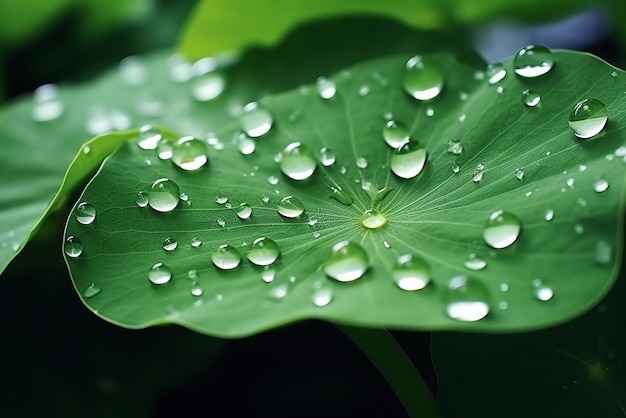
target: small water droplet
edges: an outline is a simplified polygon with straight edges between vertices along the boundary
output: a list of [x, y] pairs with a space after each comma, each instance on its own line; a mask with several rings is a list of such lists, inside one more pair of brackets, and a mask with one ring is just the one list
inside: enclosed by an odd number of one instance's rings
[[317, 224], [318, 220], [318, 219], [314, 217], [310, 217], [307, 222], [307, 223], [309, 226], [313, 226]]
[[434, 116], [435, 112], [433, 107], [429, 105], [429, 106], [426, 107], [426, 112], [425, 110], [426, 116], [430, 117]]
[[186, 171], [195, 171], [206, 165], [208, 161], [208, 151], [206, 143], [191, 136], [186, 136], [179, 139], [173, 146], [171, 161], [180, 168]]
[[140, 57], [134, 56], [128, 56], [120, 61], [118, 68], [123, 82], [131, 86], [137, 86], [145, 83], [147, 79], [147, 69]]
[[244, 220], [249, 218], [252, 214], [252, 208], [248, 204], [244, 202], [239, 205], [239, 208], [237, 212], [237, 216], [241, 219]]
[[584, 233], [584, 226], [581, 224], [576, 224], [574, 228], [575, 232], [580, 235]]
[[86, 202], [82, 202], [77, 205], [75, 212], [75, 217], [78, 222], [84, 225], [87, 225], [93, 223], [96, 217], [96, 211], [93, 206]]
[[243, 107], [243, 114], [240, 119], [241, 124], [243, 129], [249, 137], [256, 138], [266, 134], [271, 129], [273, 122], [272, 115], [265, 109], [259, 107], [256, 102], [252, 102]]
[[220, 205], [223, 205], [227, 203], [228, 201], [228, 197], [223, 195], [217, 195], [215, 199], [215, 202]]
[[137, 193], [136, 200], [137, 207], [138, 206], [142, 208], [147, 206], [148, 204], [148, 200], [144, 193], [141, 191], [140, 191]]
[[173, 152], [174, 147], [171, 141], [165, 139], [161, 139], [158, 143], [156, 147], [158, 157], [162, 160], [168, 160], [172, 158]]
[[519, 180], [521, 181], [523, 178], [525, 173], [524, 172], [521, 168], [517, 168], [514, 173], [515, 177]]
[[483, 259], [478, 256], [474, 253], [470, 253], [467, 257], [464, 263], [465, 267], [471, 270], [477, 271], [483, 269], [487, 266], [487, 262]]
[[204, 292], [203, 293], [203, 289], [196, 285], [191, 288], [191, 294], [196, 297], [202, 296]]
[[324, 147], [320, 149], [319, 154], [319, 159], [323, 166], [328, 167], [334, 164], [336, 160], [336, 156], [335, 155], [331, 150], [326, 147]]
[[226, 226], [226, 222], [223, 218], [219, 217], [216, 221], [219, 227], [225, 228], [224, 227]]
[[165, 239], [163, 243], [163, 249], [166, 251], [171, 251], [175, 250], [178, 246], [178, 245], [177, 241], [173, 238], [171, 237], [169, 237]]
[[273, 267], [265, 266], [263, 272], [262, 270], [261, 276], [262, 280], [266, 283], [270, 283], [273, 282], [276, 276], [276, 271]]
[[321, 235], [322, 234], [318, 231], [316, 231], [313, 233], [313, 237], [315, 238], [319, 238]]
[[587, 202], [586, 199], [582, 198], [578, 198], [577, 201], [578, 205], [582, 207], [586, 207], [587, 206]]
[[250, 249], [248, 250], [247, 255], [248, 260], [252, 263], [259, 266], [266, 266], [274, 263], [280, 254], [280, 250], [278, 244], [269, 238], [261, 237], [254, 240]]
[[430, 267], [426, 261], [420, 257], [415, 256], [411, 254], [404, 254], [399, 257], [392, 270], [392, 278], [400, 289], [408, 291], [414, 291], [422, 289], [431, 281], [430, 271]]
[[331, 289], [322, 287], [314, 290], [312, 297], [312, 301], [315, 306], [319, 307], [323, 307], [328, 305], [333, 299], [333, 293]]
[[329, 197], [344, 205], [348, 206], [352, 205], [353, 201], [353, 197], [349, 193], [344, 191], [339, 185], [335, 184], [334, 186], [329, 186], [332, 193]]
[[101, 289], [97, 287], [94, 283], [92, 283], [83, 290], [82, 294], [83, 298], [90, 298], [95, 296], [101, 292]]
[[392, 120], [388, 120], [385, 125], [383, 129], [383, 137], [386, 143], [391, 147], [395, 149], [401, 146], [405, 143], [410, 139], [410, 133], [407, 126], [403, 123]]
[[466, 92], [462, 91], [460, 91], [459, 94], [459, 100], [464, 101], [466, 101], [469, 97], [469, 96]]
[[544, 284], [541, 279], [534, 279], [532, 283], [533, 288], [533, 292], [536, 299], [540, 301], [547, 301], [551, 300], [554, 295], [552, 288]]
[[180, 198], [180, 191], [178, 185], [172, 180], [166, 178], [162, 178], [154, 181], [146, 195], [150, 207], [159, 212], [170, 212], [178, 205]]
[[55, 120], [62, 116], [64, 109], [63, 103], [59, 101], [57, 97], [57, 87], [53, 84], [46, 84], [37, 88], [34, 92], [34, 105], [31, 116], [35, 122], [45, 122]]
[[527, 89], [523, 91], [522, 96], [522, 100], [525, 105], [529, 107], [533, 107], [537, 106], [540, 102], [541, 98], [538, 94], [528, 89]]
[[336, 93], [336, 85], [333, 81], [328, 79], [324, 77], [318, 77], [316, 83], [317, 81], [317, 89], [319, 94], [322, 99], [330, 99], [334, 97]]
[[286, 283], [282, 283], [271, 287], [269, 291], [268, 290], [268, 295], [270, 298], [279, 300], [282, 299], [287, 296], [287, 295], [289, 291], [289, 287]]
[[268, 177], [268, 183], [272, 185], [277, 185], [279, 182], [279, 178], [273, 175]]
[[299, 216], [303, 213], [305, 208], [303, 202], [299, 198], [292, 196], [286, 196], [278, 203], [277, 212], [281, 215], [287, 218], [295, 218]]
[[237, 249], [227, 244], [220, 245], [212, 254], [211, 259], [215, 266], [222, 270], [230, 270], [235, 268], [239, 265], [241, 261], [241, 257]]
[[459, 121], [459, 122], [463, 123], [466, 119], [467, 115], [466, 117], [466, 114], [461, 114], [458, 119]]
[[72, 235], [65, 240], [64, 249], [65, 253], [68, 257], [75, 258], [79, 257], [83, 252], [83, 245], [80, 239]]
[[347, 168], [345, 166], [341, 166], [343, 167], [340, 167], [339, 172], [340, 170], [340, 174], [345, 175], [347, 172]]
[[521, 229], [521, 224], [518, 218], [512, 213], [502, 210], [497, 210], [491, 214], [483, 230], [483, 236], [486, 243], [493, 248], [500, 249], [508, 247], [516, 241], [519, 236]]
[[500, 86], [497, 86], [496, 91], [498, 94], [502, 94], [504, 90], [504, 87], [502, 85], [498, 85]]
[[602, 265], [606, 265], [611, 263], [613, 259], [613, 251], [611, 246], [608, 242], [603, 240], [599, 240], [596, 244], [595, 255], [594, 259], [596, 263]]
[[574, 178], [569, 178], [566, 180], [566, 184], [569, 188], [573, 188], [575, 184], [575, 182]]
[[365, 85], [361, 85], [359, 88], [358, 93], [360, 96], [365, 96], [369, 94], [370, 90], [369, 86]]
[[505, 78], [506, 74], [506, 70], [501, 63], [492, 63], [487, 66], [486, 72], [486, 76], [488, 80], [489, 84], [493, 85], [499, 82]]
[[291, 179], [298, 180], [304, 180], [310, 178], [313, 174], [316, 168], [316, 160], [314, 155], [310, 149], [305, 145], [298, 142], [293, 142], [284, 149], [282, 153], [282, 157], [279, 163], [282, 172]]
[[474, 171], [472, 175], [472, 180], [474, 183], [478, 183], [483, 180], [484, 174], [484, 164], [480, 163], [479, 163]]
[[509, 288], [509, 285], [506, 283], [501, 283], [499, 287], [499, 290], [502, 292], [508, 292]]
[[216, 72], [199, 75], [194, 81], [192, 88], [192, 94], [195, 99], [200, 102], [204, 102], [212, 100], [220, 96], [226, 86], [226, 80], [223, 74]]
[[554, 210], [550, 209], [545, 211], [544, 216], [545, 221], [549, 222], [550, 221], [554, 218]]
[[601, 193], [605, 191], [609, 188], [609, 183], [606, 179], [602, 178], [600, 178], [595, 182], [593, 187], [596, 192]]
[[568, 122], [570, 128], [577, 137], [585, 139], [590, 138], [600, 133], [606, 124], [608, 119], [607, 115], [606, 106], [599, 100], [591, 98], [587, 98], [580, 101], [575, 105], [570, 113]]
[[379, 228], [383, 226], [388, 222], [385, 216], [378, 212], [373, 210], [366, 210], [361, 220], [362, 225], [370, 229], [374, 229]]
[[156, 285], [162, 285], [168, 283], [171, 279], [172, 275], [171, 271], [167, 266], [160, 262], [155, 264], [154, 264], [148, 273], [148, 278], [150, 282]]
[[368, 161], [363, 157], [358, 157], [356, 161], [356, 164], [358, 168], [363, 169], [367, 168], [368, 164]]
[[447, 152], [455, 155], [459, 155], [462, 154], [463, 150], [463, 146], [458, 139], [453, 139], [448, 142], [447, 151]]
[[369, 266], [369, 259], [366, 252], [359, 244], [348, 241], [342, 241], [333, 246], [331, 255], [323, 265], [323, 269], [328, 276], [341, 282], [346, 282], [355, 280], [361, 278]]
[[401, 82], [406, 92], [417, 100], [431, 100], [439, 95], [444, 85], [444, 76], [442, 71], [437, 62], [433, 59], [429, 57], [418, 56], [411, 57], [407, 62]]
[[267, 195], [263, 194], [261, 198], [264, 203], [269, 203], [270, 201], [270, 199]]
[[513, 60], [514, 71], [518, 75], [525, 78], [532, 78], [542, 76], [551, 70], [554, 65], [554, 59], [551, 52], [547, 47], [539, 45], [530, 45], [520, 49], [515, 56]]
[[466, 322], [474, 322], [483, 319], [489, 312], [489, 306], [487, 302], [488, 294], [486, 289], [481, 282], [463, 275], [459, 275], [450, 279], [447, 286], [447, 292], [445, 300], [446, 306], [446, 313], [450, 318]]
[[390, 168], [394, 174], [401, 178], [408, 179], [417, 176], [422, 170], [425, 164], [427, 156], [426, 149], [416, 141], [409, 140], [401, 146], [397, 148], [390, 158]]
[[451, 168], [452, 166], [452, 171], [455, 175], [456, 174], [460, 172], [460, 166], [455, 162], [453, 162]]

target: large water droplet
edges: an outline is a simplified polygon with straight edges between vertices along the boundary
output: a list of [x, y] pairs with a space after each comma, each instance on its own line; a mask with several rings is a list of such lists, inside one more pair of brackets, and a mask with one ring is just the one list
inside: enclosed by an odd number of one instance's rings
[[431, 281], [430, 271], [430, 267], [424, 259], [414, 256], [411, 254], [405, 254], [400, 256], [392, 270], [392, 277], [399, 288], [408, 291], [414, 291], [422, 289]]
[[333, 297], [333, 293], [331, 289], [327, 288], [320, 288], [315, 290], [314, 291], [312, 297], [312, 301], [315, 306], [319, 307], [323, 307], [328, 305], [332, 301]]
[[178, 185], [172, 180], [166, 178], [162, 178], [154, 181], [150, 189], [146, 194], [150, 207], [159, 212], [170, 212], [178, 205], [180, 198], [180, 191]]
[[521, 224], [518, 218], [513, 214], [509, 212], [501, 210], [497, 210], [491, 214], [483, 230], [483, 236], [486, 243], [492, 247], [498, 249], [506, 248], [516, 241], [521, 231]]
[[247, 256], [248, 260], [252, 263], [259, 266], [265, 266], [274, 263], [280, 254], [280, 250], [278, 244], [269, 238], [261, 237], [254, 240], [251, 247], [248, 251]]
[[468, 322], [474, 322], [482, 319], [489, 313], [488, 294], [486, 289], [481, 282], [463, 275], [451, 278], [447, 286], [446, 303], [446, 312], [449, 317], [458, 320]]
[[554, 65], [554, 59], [551, 52], [547, 47], [539, 45], [530, 45], [519, 50], [513, 60], [514, 71], [519, 76], [527, 78], [532, 78], [544, 75], [551, 70]]
[[218, 97], [223, 91], [226, 85], [226, 80], [223, 74], [215, 72], [216, 73], [208, 73], [197, 77], [194, 82], [192, 89], [192, 94], [195, 99], [201, 102], [204, 102], [212, 100]]
[[91, 284], [83, 290], [82, 295], [84, 299], [93, 297], [101, 292], [101, 289], [97, 287], [93, 282], [92, 284]]
[[207, 155], [208, 151], [206, 143], [191, 136], [186, 136], [179, 139], [173, 146], [171, 161], [180, 168], [187, 171], [192, 171], [197, 170], [207, 164], [208, 160]]
[[493, 85], [499, 82], [506, 77], [506, 71], [504, 67], [503, 67], [501, 63], [492, 63], [487, 66], [486, 72], [486, 76], [488, 80], [489, 84]]
[[178, 246], [178, 242], [173, 238], [171, 237], [169, 237], [165, 239], [163, 243], [163, 249], [168, 252], [171, 251], [175, 250]]
[[243, 113], [240, 119], [241, 124], [243, 129], [247, 135], [253, 138], [259, 137], [267, 133], [272, 128], [273, 119], [270, 113], [265, 109], [258, 107], [257, 103], [251, 102], [246, 105], [243, 109]]
[[537, 106], [540, 102], [541, 99], [539, 95], [528, 89], [527, 89], [523, 91], [522, 96], [522, 100], [525, 105], [529, 107], [533, 107]]
[[470, 253], [466, 259], [464, 263], [465, 267], [471, 270], [477, 271], [483, 269], [487, 266], [487, 262], [483, 259], [478, 256], [474, 253]]
[[244, 202], [239, 205], [239, 210], [237, 211], [237, 215], [240, 219], [244, 220], [249, 218], [252, 214], [252, 208], [248, 204]]
[[426, 161], [426, 151], [424, 147], [416, 141], [410, 140], [397, 149], [390, 157], [390, 167], [393, 173], [399, 177], [407, 179], [417, 176], [422, 170]]
[[374, 229], [379, 228], [383, 226], [388, 222], [385, 216], [378, 212], [373, 210], [367, 210], [362, 217], [361, 222], [363, 226], [370, 229]]
[[79, 257], [83, 252], [83, 245], [80, 239], [72, 235], [67, 237], [64, 244], [64, 249], [65, 253], [68, 257], [75, 258]]
[[324, 147], [320, 149], [319, 156], [320, 162], [321, 162], [323, 166], [328, 167], [334, 164], [336, 160], [336, 156], [335, 155], [331, 150], [326, 147]]
[[162, 138], [161, 133], [151, 125], [143, 125], [139, 130], [138, 139], [137, 143], [140, 148], [147, 150], [151, 150], [156, 149], [159, 142]]
[[605, 191], [609, 188], [609, 184], [607, 180], [603, 178], [600, 178], [595, 182], [593, 187], [596, 192], [601, 193]]
[[410, 139], [410, 133], [408, 127], [402, 123], [392, 120], [388, 120], [383, 130], [383, 137], [388, 145], [395, 149], [401, 146]]
[[86, 202], [82, 202], [77, 205], [75, 212], [75, 217], [78, 222], [84, 225], [87, 225], [93, 223], [96, 217], [96, 211], [94, 207], [90, 204]]
[[37, 88], [34, 93], [34, 98], [35, 102], [32, 111], [32, 117], [34, 121], [41, 122], [51, 121], [59, 118], [64, 113], [64, 106], [57, 98], [57, 87], [53, 84], [46, 84]]
[[287, 218], [295, 218], [299, 216], [303, 213], [305, 208], [303, 202], [299, 198], [292, 196], [285, 197], [278, 203], [277, 212], [281, 215]]
[[592, 137], [600, 133], [606, 124], [608, 119], [607, 115], [606, 106], [600, 100], [590, 98], [579, 101], [570, 112], [568, 123], [570, 128], [576, 136], [584, 139]]
[[437, 62], [433, 58], [418, 56], [414, 56], [407, 61], [405, 71], [402, 77], [402, 84], [406, 92], [418, 100], [429, 100], [438, 96], [442, 89], [444, 84], [444, 76], [442, 71]]
[[317, 89], [319, 94], [321, 98], [326, 99], [330, 99], [334, 97], [336, 93], [336, 84], [331, 80], [329, 80], [324, 77], [317, 77]]
[[366, 252], [359, 244], [348, 241], [342, 241], [333, 246], [332, 253], [328, 259], [323, 265], [323, 269], [328, 276], [339, 281], [344, 282], [352, 281], [361, 278], [369, 266], [369, 259]]
[[304, 180], [310, 178], [313, 174], [316, 168], [316, 160], [312, 151], [305, 145], [298, 142], [293, 142], [286, 147], [282, 152], [282, 157], [279, 162], [281, 170], [288, 177], [295, 180]]
[[215, 266], [223, 270], [228, 270], [236, 268], [241, 262], [241, 257], [237, 249], [227, 244], [224, 244], [220, 246], [212, 253], [211, 258], [212, 261]]
[[165, 284], [169, 282], [172, 276], [171, 270], [164, 264], [159, 262], [159, 263], [154, 264], [148, 273], [148, 278], [150, 282], [156, 285], [161, 285]]

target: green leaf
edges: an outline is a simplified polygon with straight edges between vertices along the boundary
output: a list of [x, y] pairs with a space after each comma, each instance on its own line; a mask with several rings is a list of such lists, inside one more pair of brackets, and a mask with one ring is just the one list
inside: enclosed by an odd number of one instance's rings
[[[557, 65], [545, 76], [526, 80], [514, 74], [511, 61], [504, 63], [508, 74], [500, 83], [490, 84], [483, 73], [447, 54], [430, 55], [446, 76], [443, 92], [430, 102], [418, 102], [404, 92], [401, 83], [408, 56], [385, 58], [366, 63], [333, 77], [338, 93], [330, 100], [320, 98], [314, 85], [260, 100], [259, 106], [273, 115], [273, 128], [257, 141], [252, 155], [241, 155], [237, 146], [243, 122], [236, 118], [213, 124], [194, 114], [192, 129], [181, 134], [212, 131], [224, 146], [208, 150], [209, 164], [196, 172], [187, 172], [130, 142], [107, 160], [78, 200], [92, 205], [97, 213], [94, 223], [82, 226], [71, 214], [65, 234], [82, 240], [82, 255], [66, 259], [76, 287], [83, 292], [93, 285], [102, 291], [83, 300], [94, 312], [112, 322], [135, 328], [171, 322], [217, 336], [242, 336], [309, 317], [372, 327], [506, 331], [543, 327], [568, 320], [598, 302], [613, 284], [619, 260], [624, 195], [624, 73], [589, 55], [562, 51], [553, 54]], [[408, 125], [412, 138], [424, 146], [428, 157], [423, 171], [416, 178], [402, 179], [390, 172], [391, 149], [382, 138], [386, 116]], [[319, 163], [310, 179], [300, 182], [283, 175], [275, 156], [296, 140], [304, 143], [316, 154], [323, 146], [333, 149], [337, 162], [327, 167]], [[590, 140], [577, 139], [568, 128], [568, 117], [575, 103], [589, 96], [605, 102], [610, 121], [601, 134]], [[474, 324], [452, 319], [445, 314], [450, 300], [449, 279], [469, 276], [473, 301], [485, 302], [491, 312]], [[163, 213], [135, 204], [138, 191], [147, 191], [156, 179], [171, 178], [189, 198], [170, 212]], [[357, 253], [349, 269], [352, 273], [363, 260], [359, 244], [369, 259], [366, 273], [352, 283], [341, 283], [325, 276], [334, 245], [346, 241], [357, 243], [344, 248]], [[501, 209], [521, 220], [521, 236], [505, 249], [492, 249], [482, 237], [488, 218]], [[423, 290], [402, 291], [392, 279], [397, 258], [412, 253], [415, 265], [426, 264], [432, 280]], [[281, 249], [271, 284], [262, 280], [266, 270], [247, 261], [245, 256], [259, 237], [273, 239]], [[236, 248], [244, 258], [239, 266], [226, 272], [211, 263], [211, 253], [224, 243]], [[277, 204], [288, 195], [302, 200], [306, 212], [293, 220], [277, 214]], [[167, 284], [153, 285], [147, 278], [152, 265], [164, 263], [174, 276]], [[525, 107], [522, 92], [528, 88], [541, 95], [540, 105]], [[487, 263], [485, 268], [473, 271], [463, 265], [472, 253]], [[252, 217], [243, 220], [236, 216], [243, 202], [252, 207]], [[162, 249], [166, 238], [176, 239], [178, 246], [173, 252]], [[375, 210], [381, 215], [371, 220], [363, 222]], [[195, 238], [203, 243], [197, 247], [191, 245]]]

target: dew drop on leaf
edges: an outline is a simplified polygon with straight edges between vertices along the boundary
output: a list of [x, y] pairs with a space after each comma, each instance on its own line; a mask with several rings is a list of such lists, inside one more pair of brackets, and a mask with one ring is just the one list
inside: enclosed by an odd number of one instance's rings
[[596, 263], [602, 265], [606, 265], [611, 263], [613, 259], [613, 251], [611, 246], [608, 242], [603, 240], [599, 240], [596, 244], [594, 259]]
[[526, 78], [534, 78], [544, 75], [552, 69], [554, 65], [554, 59], [551, 51], [547, 47], [539, 45], [530, 45], [520, 49], [515, 56], [513, 60], [513, 65], [515, 73], [520, 76]]
[[96, 210], [92, 205], [87, 202], [82, 202], [77, 205], [75, 212], [75, 217], [78, 222], [84, 225], [87, 225], [93, 223], [96, 217]]
[[293, 142], [284, 149], [279, 164], [282, 172], [291, 179], [298, 180], [304, 180], [310, 178], [313, 174], [316, 168], [316, 158], [310, 149], [305, 145], [298, 142]]
[[488, 65], [485, 74], [488, 80], [489, 84], [493, 85], [499, 82], [504, 79], [506, 75], [506, 71], [504, 67], [501, 63], [493, 63]]
[[549, 222], [550, 221], [554, 218], [554, 210], [550, 209], [549, 209], [545, 211], [544, 216], [545, 221]]
[[249, 218], [252, 214], [252, 209], [249, 204], [248, 204], [244, 202], [239, 205], [239, 208], [237, 212], [237, 216], [241, 219], [244, 220]]
[[162, 285], [168, 283], [171, 279], [172, 275], [171, 270], [167, 266], [160, 262], [153, 265], [151, 269], [148, 272], [148, 278], [150, 282], [156, 285]]
[[31, 115], [34, 121], [39, 122], [43, 122], [55, 120], [62, 116], [64, 109], [63, 103], [59, 101], [57, 97], [57, 87], [53, 84], [46, 84], [37, 88], [34, 92], [34, 104]]
[[163, 139], [158, 142], [157, 147], [157, 149], [156, 147], [158, 157], [162, 160], [168, 160], [172, 158], [173, 154], [173, 149], [174, 147], [171, 141]]
[[199, 248], [202, 244], [202, 240], [197, 237], [193, 237], [191, 240], [191, 246], [194, 248]]
[[479, 281], [463, 275], [459, 275], [450, 279], [447, 286], [445, 298], [446, 312], [449, 317], [456, 320], [467, 322], [474, 322], [482, 319], [489, 313], [488, 294], [486, 288]]
[[540, 301], [547, 301], [551, 300], [554, 295], [553, 289], [549, 286], [545, 285], [541, 279], [535, 279], [532, 281], [533, 293], [535, 298]]
[[367, 210], [362, 217], [361, 222], [364, 227], [371, 229], [376, 229], [382, 227], [386, 225], [387, 221], [386, 217], [382, 214], [374, 210]]
[[206, 165], [208, 161], [208, 151], [206, 143], [191, 136], [186, 136], [179, 139], [173, 146], [171, 161], [177, 166], [186, 171], [195, 171]]
[[476, 271], [484, 269], [487, 265], [487, 262], [476, 254], [474, 253], [470, 253], [464, 262], [465, 267], [471, 270]]
[[356, 161], [356, 164], [358, 168], [363, 169], [367, 168], [368, 164], [368, 160], [363, 157], [358, 157]]
[[202, 288], [197, 285], [194, 285], [191, 289], [191, 294], [196, 297], [202, 296], [204, 292], [203, 292]]
[[230, 270], [238, 267], [241, 261], [241, 257], [237, 249], [227, 244], [220, 245], [212, 254], [211, 259], [215, 266], [222, 270]]
[[159, 212], [170, 212], [178, 205], [180, 198], [180, 191], [178, 185], [172, 180], [166, 178], [162, 178], [154, 181], [146, 195], [150, 207]]
[[281, 215], [287, 218], [295, 218], [299, 216], [303, 213], [305, 209], [304, 204], [299, 198], [292, 196], [286, 196], [279, 202], [277, 208], [277, 212]]
[[64, 244], [64, 251], [67, 256], [72, 258], [76, 258], [80, 256], [83, 252], [83, 245], [80, 239], [72, 235], [67, 237]]
[[456, 174], [460, 172], [460, 166], [455, 162], [453, 162], [451, 167], [454, 174]]
[[394, 120], [388, 120], [385, 125], [383, 129], [383, 137], [386, 143], [391, 147], [395, 149], [402, 145], [410, 139], [410, 134], [408, 128], [404, 123], [398, 122]]
[[528, 89], [527, 89], [522, 92], [522, 100], [524, 104], [528, 107], [533, 107], [537, 106], [540, 102], [541, 99], [539, 95]]
[[458, 139], [453, 139], [448, 142], [447, 151], [447, 152], [455, 155], [459, 155], [462, 154], [463, 150], [463, 146]]
[[316, 82], [317, 86], [318, 93], [321, 98], [326, 100], [330, 99], [334, 97], [336, 93], [336, 85], [333, 81], [328, 79], [324, 77], [318, 77]]
[[273, 267], [265, 266], [261, 274], [261, 276], [262, 280], [266, 283], [270, 283], [274, 280], [276, 275], [276, 271]]
[[145, 83], [148, 75], [146, 67], [141, 58], [134, 56], [128, 56], [120, 61], [118, 67], [121, 78], [124, 83], [130, 86], [138, 86]]
[[90, 298], [95, 296], [101, 292], [101, 289], [97, 287], [94, 283], [92, 283], [83, 290], [82, 294], [83, 298]]
[[407, 62], [404, 73], [401, 80], [404, 90], [410, 95], [418, 100], [430, 100], [438, 96], [442, 89], [444, 84], [444, 76], [440, 67], [436, 61], [429, 57], [418, 56], [411, 57]]
[[578, 102], [573, 108], [570, 113], [568, 122], [570, 128], [577, 137], [585, 139], [593, 137], [602, 131], [608, 119], [607, 115], [606, 106], [600, 100], [592, 98], [587, 98]]
[[252, 263], [259, 266], [265, 266], [273, 264], [280, 254], [280, 250], [278, 244], [269, 238], [261, 237], [254, 240], [250, 248], [247, 253], [248, 260]]
[[397, 148], [390, 158], [390, 168], [393, 173], [399, 177], [406, 179], [412, 178], [418, 175], [422, 170], [426, 161], [426, 149], [416, 141], [409, 140], [400, 147]]
[[522, 181], [525, 174], [524, 171], [520, 168], [517, 168], [514, 173], [515, 177], [519, 180]]
[[333, 293], [331, 289], [322, 287], [313, 291], [312, 300], [313, 304], [318, 307], [323, 307], [328, 305], [332, 301], [333, 297]]
[[493, 248], [500, 249], [508, 247], [516, 241], [521, 231], [521, 224], [518, 218], [512, 213], [502, 210], [497, 210], [491, 214], [483, 229], [483, 237], [486, 243]]
[[272, 115], [265, 109], [259, 107], [257, 103], [252, 102], [244, 106], [242, 115], [240, 118], [240, 122], [243, 129], [249, 137], [256, 138], [266, 134], [271, 129], [273, 122]]
[[218, 97], [223, 91], [226, 86], [226, 80], [223, 74], [217, 72], [200, 75], [194, 79], [192, 90], [192, 94], [195, 99], [200, 102], [204, 102], [212, 100]]
[[336, 160], [336, 157], [333, 151], [326, 147], [324, 147], [320, 149], [319, 154], [319, 159], [323, 166], [328, 167], [334, 164]]
[[332, 249], [332, 253], [328, 259], [323, 263], [323, 271], [330, 277], [341, 282], [346, 282], [360, 279], [369, 267], [369, 258], [366, 252], [359, 244], [349, 241], [343, 241], [334, 245]]
[[164, 240], [163, 245], [163, 250], [167, 251], [171, 251], [175, 250], [178, 246], [178, 242], [173, 238], [169, 237]]
[[414, 291], [422, 289], [431, 281], [430, 271], [430, 267], [424, 259], [410, 254], [405, 254], [400, 256], [392, 269], [392, 276], [395, 283], [400, 289], [408, 291]]
[[600, 178], [595, 182], [593, 187], [596, 192], [601, 193], [605, 191], [609, 188], [609, 183], [606, 179], [602, 178]]
[[267, 295], [272, 299], [280, 300], [287, 296], [287, 295], [289, 291], [289, 287], [286, 283], [282, 283], [271, 287], [268, 292]]
[[218, 217], [216, 221], [219, 227], [225, 228], [224, 227], [226, 226], [226, 222], [224, 218]]
[[148, 204], [148, 200], [146, 196], [143, 191], [139, 191], [137, 194], [135, 202], [136, 202], [137, 206], [141, 207], [142, 208], [147, 206]]

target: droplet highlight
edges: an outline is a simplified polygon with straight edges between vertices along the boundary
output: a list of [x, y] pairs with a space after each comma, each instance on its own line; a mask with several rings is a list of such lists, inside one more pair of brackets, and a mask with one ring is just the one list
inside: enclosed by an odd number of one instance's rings
[[410, 139], [410, 133], [408, 127], [404, 124], [400, 122], [393, 120], [388, 120], [383, 129], [383, 137], [386, 143], [391, 147], [395, 149], [401, 146]]
[[78, 258], [83, 252], [83, 245], [80, 239], [72, 235], [67, 237], [64, 244], [64, 251], [67, 256], [71, 258]]
[[491, 214], [483, 229], [483, 237], [486, 243], [490, 246], [497, 249], [505, 248], [513, 244], [519, 236], [521, 229], [521, 224], [518, 218], [512, 213], [502, 210], [497, 210]]
[[366, 252], [359, 244], [349, 241], [342, 241], [333, 246], [331, 255], [323, 265], [324, 272], [330, 277], [341, 282], [349, 282], [361, 278], [369, 267], [369, 258]]
[[422, 289], [427, 286], [431, 279], [430, 267], [424, 259], [410, 254], [404, 254], [399, 257], [392, 270], [392, 277], [397, 286], [403, 290], [410, 291], [414, 291]]
[[425, 164], [427, 155], [426, 150], [423, 146], [416, 141], [410, 140], [397, 149], [390, 157], [390, 168], [395, 175], [402, 178], [407, 179], [415, 177], [421, 172]]
[[154, 264], [148, 273], [148, 278], [150, 282], [156, 285], [162, 285], [167, 283], [171, 280], [172, 276], [171, 270], [164, 264], [159, 262], [159, 263]]
[[547, 47], [539, 45], [530, 45], [520, 49], [515, 56], [513, 60], [513, 65], [515, 73], [520, 76], [526, 78], [534, 78], [544, 75], [552, 69], [554, 65], [554, 59], [551, 51]]
[[606, 106], [600, 100], [592, 98], [587, 98], [578, 102], [570, 112], [568, 123], [570, 128], [577, 137], [585, 139], [590, 138], [600, 133], [606, 124], [608, 119], [607, 115]]
[[430, 57], [414, 56], [407, 61], [404, 73], [401, 80], [402, 86], [407, 93], [416, 99], [421, 101], [433, 99], [439, 95], [442, 90], [444, 83], [444, 76], [440, 67], [436, 61]]
[[195, 171], [206, 165], [208, 161], [208, 149], [206, 143], [191, 136], [186, 136], [179, 139], [173, 146], [171, 160], [175, 165], [186, 171]]
[[303, 213], [305, 209], [304, 204], [299, 198], [292, 196], [286, 196], [278, 203], [277, 212], [281, 215], [287, 218], [295, 218], [299, 216]]
[[96, 217], [96, 211], [94, 207], [90, 204], [86, 202], [82, 202], [77, 205], [75, 212], [75, 217], [78, 222], [84, 225], [88, 225], [93, 223]]
[[280, 255], [280, 250], [278, 244], [269, 238], [261, 237], [254, 240], [250, 248], [247, 253], [248, 260], [252, 263], [259, 266], [265, 266], [273, 264]]
[[453, 319], [465, 322], [474, 322], [484, 318], [489, 314], [488, 292], [481, 282], [466, 276], [462, 275], [451, 278], [448, 283], [445, 301], [446, 305], [446, 312], [449, 317]]
[[257, 103], [251, 102], [246, 105], [243, 109], [243, 113], [240, 119], [240, 122], [243, 129], [249, 137], [256, 138], [264, 135], [271, 130], [273, 119], [269, 111], [259, 107]]
[[241, 261], [241, 257], [237, 249], [227, 244], [220, 245], [212, 254], [211, 259], [215, 266], [222, 270], [230, 270], [238, 267]]
[[294, 180], [306, 180], [312, 176], [316, 168], [316, 159], [312, 151], [305, 145], [298, 142], [293, 142], [286, 147], [282, 152], [282, 157], [279, 163], [282, 172], [288, 177]]
[[178, 205], [180, 198], [180, 190], [177, 184], [172, 180], [166, 178], [162, 178], [154, 181], [150, 188], [149, 192], [146, 192], [146, 197], [151, 208], [159, 212], [170, 212]]

